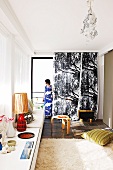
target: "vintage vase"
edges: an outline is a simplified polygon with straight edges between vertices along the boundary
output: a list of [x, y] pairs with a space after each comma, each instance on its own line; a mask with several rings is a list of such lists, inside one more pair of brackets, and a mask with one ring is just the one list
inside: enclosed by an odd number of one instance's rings
[[9, 123], [7, 133], [7, 137], [9, 138], [13, 138], [15, 136], [16, 132], [15, 128], [13, 126], [13, 122], [14, 118], [9, 118], [8, 121]]

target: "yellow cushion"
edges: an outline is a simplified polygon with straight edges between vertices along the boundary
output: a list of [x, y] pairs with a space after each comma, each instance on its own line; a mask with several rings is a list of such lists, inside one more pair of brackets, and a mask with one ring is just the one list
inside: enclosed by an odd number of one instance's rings
[[83, 138], [96, 143], [103, 146], [104, 145], [105, 145], [109, 143], [110, 143], [110, 142], [113, 138], [113, 132], [107, 131], [108, 130], [97, 129], [93, 129], [93, 130], [86, 132], [85, 132], [80, 136]]

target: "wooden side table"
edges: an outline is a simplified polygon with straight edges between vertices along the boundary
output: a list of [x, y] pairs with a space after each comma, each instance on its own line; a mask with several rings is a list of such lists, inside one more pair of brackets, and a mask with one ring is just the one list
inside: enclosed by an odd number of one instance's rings
[[55, 115], [57, 116], [52, 116], [51, 120], [51, 124], [53, 124], [53, 120], [56, 119], [61, 119], [62, 121], [62, 129], [65, 129], [65, 125], [67, 122], [67, 134], [71, 133], [70, 132], [70, 122], [71, 118], [70, 120], [69, 116], [65, 115]]

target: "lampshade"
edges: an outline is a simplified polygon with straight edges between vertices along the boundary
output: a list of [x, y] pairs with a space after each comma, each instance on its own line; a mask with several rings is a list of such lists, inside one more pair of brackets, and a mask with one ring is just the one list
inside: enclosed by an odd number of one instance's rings
[[27, 93], [15, 93], [13, 97], [13, 113], [17, 114], [26, 113], [28, 112], [28, 102]]
[[24, 117], [24, 113], [27, 113], [28, 111], [28, 102], [27, 93], [15, 93], [13, 97], [13, 113], [15, 114], [19, 114], [17, 121], [17, 130], [21, 132], [26, 130], [26, 121]]

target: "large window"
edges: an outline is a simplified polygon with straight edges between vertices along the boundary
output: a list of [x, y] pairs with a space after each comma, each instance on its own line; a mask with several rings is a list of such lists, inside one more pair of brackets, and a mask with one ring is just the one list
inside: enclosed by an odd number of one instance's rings
[[38, 105], [42, 105], [43, 103], [44, 90], [45, 84], [45, 79], [50, 79], [52, 85], [53, 81], [53, 57], [32, 57], [32, 63], [31, 61], [32, 65], [31, 66], [32, 70], [31, 77], [32, 75], [31, 80], [32, 78], [31, 83], [31, 94], [33, 101], [33, 103], [36, 105], [34, 106]]

